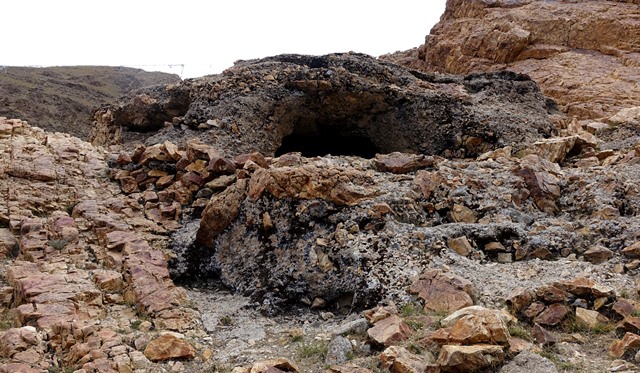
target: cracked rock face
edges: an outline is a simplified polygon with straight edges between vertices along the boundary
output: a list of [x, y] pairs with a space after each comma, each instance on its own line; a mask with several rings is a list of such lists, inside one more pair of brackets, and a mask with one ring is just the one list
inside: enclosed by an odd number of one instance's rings
[[440, 21], [426, 38], [425, 44], [414, 50], [385, 57], [391, 60], [426, 71], [436, 71], [458, 74], [493, 71], [506, 69], [529, 75], [539, 84], [544, 94], [558, 101], [561, 111], [581, 119], [608, 118], [622, 109], [637, 105], [640, 89], [637, 82], [640, 78], [640, 55], [638, 51], [640, 36], [636, 31], [640, 25], [640, 15], [637, 10], [638, 1], [542, 1], [448, 0], [446, 10]]
[[471, 75], [466, 77], [419, 73], [363, 55], [355, 54], [334, 54], [323, 56], [284, 55], [239, 63], [219, 75], [190, 80], [163, 88], [157, 87], [138, 91], [115, 105], [102, 107], [96, 114], [94, 143], [106, 144], [119, 141], [121, 127], [127, 131], [142, 131], [159, 128], [165, 120], [167, 127], [145, 140], [148, 145], [169, 139], [180, 146], [194, 136], [229, 156], [258, 151], [269, 156], [298, 150], [307, 156], [326, 155], [358, 155], [370, 158], [377, 153], [403, 152], [455, 156], [476, 156], [488, 150], [507, 145], [522, 146], [535, 138], [550, 136], [555, 131], [548, 116], [554, 105], [543, 97], [534, 83], [526, 76], [507, 72]]

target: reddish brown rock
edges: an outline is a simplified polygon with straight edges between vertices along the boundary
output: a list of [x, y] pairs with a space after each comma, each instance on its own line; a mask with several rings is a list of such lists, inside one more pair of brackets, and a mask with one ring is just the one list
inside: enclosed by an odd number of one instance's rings
[[522, 177], [537, 207], [542, 211], [552, 214], [558, 211], [558, 208], [555, 201], [560, 197], [560, 192], [559, 181], [553, 174], [546, 172], [537, 172], [528, 167], [525, 167], [515, 172], [518, 176]]
[[408, 289], [410, 293], [416, 294], [425, 301], [425, 310], [440, 312], [443, 311], [450, 312], [473, 305], [473, 302], [470, 295], [472, 291], [473, 287], [470, 281], [456, 275], [442, 272], [438, 270], [429, 270], [421, 275], [418, 280], [411, 285]]
[[636, 333], [640, 333], [640, 317], [630, 316], [625, 317], [618, 325], [616, 330], [623, 331]]
[[203, 160], [208, 161], [215, 158], [219, 158], [219, 155], [216, 149], [210, 145], [202, 143], [196, 140], [192, 140], [187, 142], [186, 149], [186, 155], [189, 162], [193, 162], [199, 159]]
[[422, 373], [426, 371], [427, 366], [435, 362], [435, 358], [429, 353], [417, 355], [408, 351], [406, 348], [395, 346], [391, 346], [384, 350], [380, 355], [380, 360], [383, 368], [392, 373]]
[[196, 241], [201, 245], [206, 246], [212, 245], [213, 238], [225, 229], [237, 216], [239, 212], [241, 202], [245, 198], [246, 180], [238, 180], [233, 186], [228, 188], [222, 193], [215, 196], [209, 203], [203, 212], [201, 224], [196, 237]]
[[367, 331], [368, 337], [377, 344], [385, 346], [389, 346], [403, 340], [407, 339], [412, 333], [412, 329], [397, 315], [392, 315], [375, 323], [374, 326]]
[[444, 319], [440, 321], [441, 326], [445, 328], [446, 332], [446, 343], [467, 345], [480, 343], [502, 345], [507, 345], [510, 336], [507, 325], [509, 317], [501, 311], [489, 309], [479, 306], [471, 306], [456, 311]]
[[43, 341], [42, 338], [38, 334], [35, 327], [30, 326], [26, 326], [19, 328], [12, 328], [5, 331], [0, 334], [0, 352], [2, 357], [9, 358], [34, 346]]
[[558, 324], [568, 315], [570, 311], [568, 307], [562, 304], [558, 303], [554, 303], [534, 318], [534, 322], [541, 325], [554, 326]]
[[447, 240], [448, 247], [452, 250], [463, 256], [467, 256], [471, 253], [472, 247], [468, 240], [465, 236], [453, 238]]
[[536, 292], [538, 299], [542, 300], [549, 303], [567, 302], [572, 295], [568, 292], [551, 285], [548, 286], [544, 286], [538, 289]]
[[174, 359], [189, 359], [195, 357], [195, 349], [190, 343], [171, 334], [164, 334], [157, 338], [150, 341], [144, 350], [144, 354], [150, 361], [162, 361]]
[[553, 286], [557, 288], [571, 293], [577, 296], [584, 296], [589, 295], [597, 298], [606, 297], [611, 297], [615, 296], [615, 290], [608, 286], [599, 285], [593, 280], [582, 277], [570, 281], [566, 281], [555, 283]]
[[431, 198], [433, 192], [440, 186], [444, 179], [440, 174], [436, 172], [431, 172], [419, 170], [416, 174], [414, 182], [419, 189], [422, 193], [423, 197], [427, 199]]
[[637, 303], [637, 302], [622, 298], [618, 298], [612, 307], [612, 310], [622, 317], [626, 317], [631, 315], [632, 313], [637, 312], [640, 308]]
[[530, 290], [521, 287], [517, 287], [508, 295], [506, 299], [506, 303], [514, 313], [521, 312], [525, 310], [532, 302], [533, 296]]
[[285, 358], [276, 359], [261, 361], [254, 364], [249, 371], [249, 373], [268, 373], [291, 372], [300, 372], [299, 368], [292, 362]]
[[443, 346], [437, 359], [437, 363], [443, 372], [474, 372], [501, 363], [504, 359], [504, 354], [502, 346], [488, 345], [461, 346], [449, 345]]
[[624, 256], [631, 258], [640, 258], [640, 242], [637, 242], [633, 244], [624, 248], [621, 252]]
[[377, 154], [374, 160], [374, 164], [379, 171], [399, 174], [403, 174], [413, 172], [419, 169], [433, 166], [435, 163], [434, 157], [428, 157], [424, 155], [408, 154], [396, 152], [386, 154]]
[[454, 204], [453, 208], [451, 210], [448, 215], [449, 219], [453, 222], [466, 223], [473, 223], [477, 222], [477, 217], [475, 212], [469, 208], [463, 205], [458, 204]]
[[621, 357], [628, 353], [636, 351], [640, 348], [640, 336], [632, 333], [627, 332], [621, 340], [617, 340], [613, 341], [609, 348], [609, 352], [611, 356], [620, 358]]
[[243, 168], [248, 161], [252, 162], [263, 168], [267, 168], [268, 164], [266, 158], [261, 153], [257, 152], [252, 152], [254, 153], [249, 153], [236, 156], [233, 160], [237, 168]]
[[93, 271], [94, 279], [97, 286], [102, 290], [108, 292], [119, 292], [123, 287], [123, 277], [121, 273], [115, 271], [98, 269]]
[[538, 324], [534, 324], [531, 333], [533, 338], [535, 342], [544, 346], [554, 344], [556, 343], [556, 339], [554, 335]]
[[386, 318], [392, 315], [397, 315], [399, 310], [394, 306], [380, 306], [373, 309], [367, 310], [363, 312], [364, 316], [369, 323], [374, 324], [381, 320]]
[[613, 252], [605, 247], [601, 246], [591, 246], [584, 254], [585, 260], [586, 260], [594, 264], [599, 264], [604, 262], [608, 260], [613, 256]]

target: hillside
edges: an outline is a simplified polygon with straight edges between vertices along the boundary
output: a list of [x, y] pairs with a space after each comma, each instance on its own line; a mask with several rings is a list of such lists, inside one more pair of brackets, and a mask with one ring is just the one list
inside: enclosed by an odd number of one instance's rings
[[113, 101], [132, 90], [151, 85], [172, 83], [180, 80], [177, 75], [158, 72], [149, 72], [139, 69], [120, 67], [96, 66], [67, 66], [63, 67], [32, 68], [28, 67], [4, 67], [0, 72], [0, 116], [11, 118], [21, 118], [33, 125], [51, 131], [65, 132], [86, 140], [90, 134], [91, 114], [93, 109], [104, 103]]

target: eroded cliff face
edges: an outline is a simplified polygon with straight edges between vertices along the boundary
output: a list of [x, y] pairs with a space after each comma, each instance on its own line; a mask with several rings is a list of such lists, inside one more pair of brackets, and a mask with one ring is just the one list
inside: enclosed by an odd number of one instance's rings
[[449, 0], [443, 17], [426, 38], [425, 44], [415, 50], [386, 57], [421, 70], [463, 74], [506, 69], [529, 75], [539, 84], [544, 94], [555, 99], [563, 112], [581, 119], [599, 119], [608, 118], [626, 107], [636, 106], [640, 95], [640, 56], [638, 52], [640, 44], [640, 14], [636, 1], [528, 1]]
[[[116, 105], [104, 107], [96, 113], [95, 133], [95, 144], [117, 143], [120, 129], [126, 132], [159, 129], [167, 120], [166, 127], [145, 141], [149, 145], [168, 139], [181, 146], [189, 137], [198, 137], [202, 142], [215, 146], [221, 154], [235, 155], [257, 151], [269, 156], [299, 150], [305, 155], [359, 155], [370, 158], [377, 153], [404, 152], [462, 157], [478, 155], [487, 150], [508, 145], [521, 147], [537, 138], [550, 136], [555, 129], [548, 115], [554, 113], [553, 103], [546, 101], [532, 81], [524, 76], [511, 73], [482, 74], [463, 77], [434, 74], [423, 74], [357, 54], [336, 54], [318, 57], [286, 55], [239, 63], [221, 75], [191, 80], [162, 89], [156, 88], [136, 92]], [[177, 107], [183, 108], [182, 112], [170, 110]]]

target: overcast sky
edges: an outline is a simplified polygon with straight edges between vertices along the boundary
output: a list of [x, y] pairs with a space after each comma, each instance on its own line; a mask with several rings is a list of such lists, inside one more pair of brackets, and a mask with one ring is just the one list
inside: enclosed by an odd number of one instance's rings
[[178, 1], [114, 0], [109, 1], [33, 0], [11, 0], [0, 3], [3, 32], [0, 65], [11, 66], [42, 65], [117, 65], [138, 66], [147, 70], [167, 70], [180, 74], [185, 78], [219, 72], [232, 65], [234, 60], [257, 58], [283, 53], [322, 54], [334, 52], [356, 51], [376, 56], [387, 53], [419, 46], [444, 10], [445, 0], [399, 0], [383, 2], [354, 0], [295, 1], [291, 0], [182, 0]]

